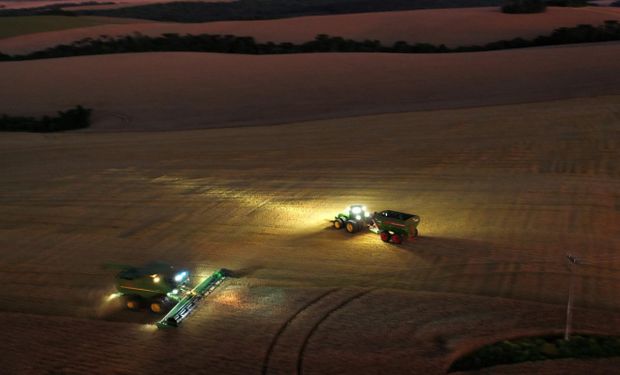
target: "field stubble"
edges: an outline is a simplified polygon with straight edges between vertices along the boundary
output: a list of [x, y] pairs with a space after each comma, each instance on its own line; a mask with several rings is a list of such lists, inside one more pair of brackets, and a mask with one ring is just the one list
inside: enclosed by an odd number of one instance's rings
[[[208, 368], [226, 373], [306, 373], [415, 370], [438, 374], [446, 369], [452, 358], [480, 344], [507, 336], [561, 330], [568, 275], [563, 258], [568, 251], [583, 257], [589, 264], [580, 266], [576, 275], [575, 329], [618, 334], [618, 97], [579, 99], [516, 106], [395, 114], [256, 128], [198, 130], [174, 133], [72, 133], [62, 135], [11, 134], [1, 139], [0, 314], [9, 322], [0, 348], [9, 373], [131, 373], [147, 369], [203, 371]], [[108, 301], [114, 276], [101, 268], [102, 262], [136, 263], [159, 259], [190, 267], [200, 277], [221, 266], [235, 271], [237, 277], [230, 280], [178, 331], [155, 332], [146, 324], [156, 318], [120, 311], [117, 301]], [[372, 209], [394, 208], [422, 216], [421, 238], [400, 247], [384, 244], [373, 234], [349, 235], [329, 229], [329, 218], [349, 203], [364, 202]], [[618, 366], [616, 360], [512, 366], [543, 371]]]
[[[382, 115], [266, 127], [215, 129], [178, 132], [70, 133], [58, 135], [10, 134], [0, 139], [1, 158], [0, 237], [0, 316], [12, 323], [4, 328], [0, 357], [10, 373], [176, 371], [238, 373], [415, 372], [442, 373], [457, 355], [506, 336], [561, 331], [568, 276], [563, 257], [571, 251], [589, 261], [576, 272], [576, 330], [620, 334], [619, 244], [619, 96], [520, 105]], [[201, 277], [222, 266], [236, 274], [178, 330], [156, 331], [146, 325], [154, 316], [120, 311], [117, 300], [108, 300], [114, 276], [100, 267], [105, 261], [138, 264], [153, 260], [164, 260], [188, 267]], [[401, 246], [384, 244], [373, 234], [350, 235], [329, 229], [329, 219], [346, 205], [359, 201], [374, 209], [396, 209], [421, 215], [421, 238]], [[618, 360], [517, 365], [508, 369], [575, 372], [594, 367], [616, 369]]]

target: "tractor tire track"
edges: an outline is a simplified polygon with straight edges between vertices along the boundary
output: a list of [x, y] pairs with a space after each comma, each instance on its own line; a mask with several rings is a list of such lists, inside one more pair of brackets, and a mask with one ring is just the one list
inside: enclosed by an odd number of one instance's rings
[[341, 289], [339, 288], [329, 289], [327, 292], [321, 294], [304, 305], [285, 321], [276, 333], [273, 338], [269, 346], [267, 351], [263, 362], [261, 374], [264, 375], [268, 374], [269, 364], [270, 360], [274, 349], [279, 339], [282, 334], [286, 329], [301, 313], [317, 303], [324, 298], [333, 293]]
[[344, 300], [340, 303], [325, 313], [321, 319], [316, 322], [304, 339], [303, 344], [302, 344], [298, 353], [297, 366], [297, 375], [303, 375], [303, 363], [306, 350], [310, 340], [315, 333], [324, 321], [326, 321], [331, 315], [344, 307], [350, 303], [370, 293], [377, 288], [373, 288], [371, 289], [365, 290], [357, 293]]

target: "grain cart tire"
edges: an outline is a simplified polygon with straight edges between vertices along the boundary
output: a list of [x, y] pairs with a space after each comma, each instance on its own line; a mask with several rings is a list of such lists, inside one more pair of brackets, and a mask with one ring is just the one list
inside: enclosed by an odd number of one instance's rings
[[131, 295], [128, 295], [124, 297], [124, 303], [125, 307], [129, 310], [136, 311], [140, 309], [141, 305], [141, 301], [139, 297]]
[[149, 307], [150, 311], [156, 314], [160, 314], [164, 313], [167, 307], [168, 303], [167, 299], [164, 297], [156, 297], [150, 301]]
[[348, 222], [347, 220], [345, 227], [347, 232], [350, 233], [354, 233], [358, 231], [358, 226], [356, 222], [351, 220], [349, 220]]
[[385, 231], [382, 231], [380, 234], [381, 240], [384, 242], [389, 242], [390, 238], [390, 236], [389, 232]]
[[397, 244], [401, 244], [402, 242], [402, 237], [398, 234], [393, 234], [390, 239], [392, 243]]
[[336, 218], [333, 223], [333, 227], [338, 230], [342, 229], [344, 225], [343, 220], [339, 218]]

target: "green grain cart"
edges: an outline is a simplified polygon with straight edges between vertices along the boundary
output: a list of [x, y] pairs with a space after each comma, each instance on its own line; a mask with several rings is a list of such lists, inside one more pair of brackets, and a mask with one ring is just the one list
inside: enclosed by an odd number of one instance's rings
[[191, 312], [202, 298], [211, 293], [226, 278], [224, 270], [218, 270], [194, 287], [190, 287], [190, 273], [186, 270], [176, 270], [171, 265], [161, 262], [154, 262], [141, 267], [137, 267], [125, 265], [108, 264], [106, 268], [115, 268], [120, 270], [116, 277], [116, 288], [124, 299], [125, 306], [132, 310], [139, 310], [144, 306], [154, 313], [159, 314], [168, 313], [156, 323], [159, 328], [170, 327], [177, 327]]
[[410, 238], [414, 238], [418, 236], [418, 231], [417, 227], [420, 222], [419, 216], [417, 215], [388, 210], [379, 212], [375, 212], [372, 216], [372, 223], [369, 228], [372, 231], [380, 234], [382, 241], [398, 244], [402, 243], [404, 239]]

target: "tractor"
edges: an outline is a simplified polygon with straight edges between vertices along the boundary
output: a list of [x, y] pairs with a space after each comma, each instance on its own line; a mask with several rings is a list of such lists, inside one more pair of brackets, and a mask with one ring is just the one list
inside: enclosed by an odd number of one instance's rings
[[126, 265], [108, 264], [107, 268], [121, 269], [116, 278], [116, 288], [123, 298], [125, 306], [131, 310], [139, 310], [143, 307], [147, 307], [152, 312], [158, 314], [168, 313], [156, 323], [159, 328], [178, 326], [189, 314], [195, 307], [200, 299], [209, 294], [227, 278], [223, 269], [217, 271], [194, 287], [190, 288], [190, 273], [186, 270], [177, 270], [169, 264], [161, 262], [153, 262], [140, 267]]
[[338, 214], [332, 222], [335, 229], [341, 229], [344, 227], [348, 233], [355, 233], [367, 227], [370, 223], [371, 218], [365, 206], [358, 204], [350, 205], [342, 212]]

